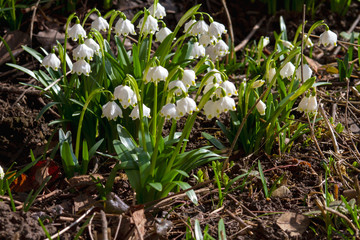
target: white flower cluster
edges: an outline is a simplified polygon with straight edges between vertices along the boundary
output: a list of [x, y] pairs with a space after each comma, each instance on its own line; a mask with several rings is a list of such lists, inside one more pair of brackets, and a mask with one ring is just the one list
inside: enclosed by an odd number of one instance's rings
[[[139, 118], [140, 113], [139, 108], [140, 107], [136, 104], [138, 103], [135, 92], [131, 89], [131, 87], [124, 85], [119, 85], [121, 86], [117, 86], [114, 90], [114, 100], [118, 100], [119, 101], [121, 106], [125, 109], [131, 106], [133, 108], [129, 116], [134, 120]], [[118, 117], [123, 117], [122, 109], [120, 107], [115, 101], [109, 101], [109, 102], [105, 104], [102, 108], [102, 117], [105, 117], [109, 119], [107, 120], [113, 120], [117, 118]], [[143, 112], [143, 116], [148, 118], [152, 117], [150, 115], [150, 108], [149, 108], [143, 104], [142, 110]]]
[[212, 21], [209, 26], [203, 19], [197, 21], [194, 19], [192, 19], [184, 25], [184, 32], [198, 38], [197, 39], [198, 41], [194, 43], [192, 48], [191, 57], [196, 59], [208, 55], [211, 60], [215, 61], [229, 53], [229, 48], [227, 44], [221, 39], [222, 34], [226, 34], [227, 31], [224, 25], [215, 21]]
[[318, 108], [318, 104], [317, 102], [316, 95], [310, 94], [310, 96], [304, 96], [302, 100], [300, 102], [297, 109], [299, 112], [310, 113], [316, 113]]

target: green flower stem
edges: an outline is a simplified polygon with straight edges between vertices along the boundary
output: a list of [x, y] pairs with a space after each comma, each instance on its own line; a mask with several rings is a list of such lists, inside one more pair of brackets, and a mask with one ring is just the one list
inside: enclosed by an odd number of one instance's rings
[[78, 126], [76, 141], [75, 155], [78, 160], [79, 158], [80, 140], [82, 125], [85, 113], [89, 104], [94, 96], [99, 93], [102, 93], [107, 92], [111, 94], [113, 94], [109, 91], [101, 88], [93, 91], [87, 99], [85, 103], [81, 112], [81, 113]]
[[[111, 34], [112, 30], [112, 26], [115, 20], [115, 19], [118, 15], [122, 15], [123, 13], [118, 11], [112, 10], [108, 12], [105, 16], [111, 15], [109, 22], [109, 28], [107, 37], [107, 41], [110, 42]], [[126, 38], [125, 36], [124, 39]]]
[[159, 121], [158, 121], [156, 141], [155, 140], [155, 145], [153, 153], [151, 157], [151, 163], [150, 174], [153, 178], [155, 175], [155, 169], [157, 160], [158, 150], [159, 147], [162, 130], [163, 125], [165, 120], [163, 117], [160, 117]]
[[[63, 55], [61, 60], [62, 64], [63, 73], [64, 83], [65, 84], [67, 83], [66, 70], [66, 50], [68, 35], [68, 31], [69, 25], [71, 21], [75, 16], [76, 13], [72, 13], [67, 20], [66, 25], [65, 31], [65, 35], [63, 49]], [[60, 49], [59, 50], [60, 52]]]
[[158, 84], [156, 83], [154, 83], [154, 95], [153, 112], [152, 129], [152, 136], [157, 136], [156, 132], [157, 124], [157, 114], [158, 110], [157, 112], [158, 92]]
[[96, 8], [94, 8], [88, 12], [85, 16], [82, 23], [82, 26], [83, 28], [88, 18], [92, 13], [96, 11], [98, 14], [99, 16], [100, 14], [100, 13], [98, 9]]
[[13, 197], [11, 191], [8, 181], [8, 179], [5, 179], [5, 185], [9, 196], [11, 201], [10, 200], [12, 211], [15, 212], [16, 212], [16, 209]]

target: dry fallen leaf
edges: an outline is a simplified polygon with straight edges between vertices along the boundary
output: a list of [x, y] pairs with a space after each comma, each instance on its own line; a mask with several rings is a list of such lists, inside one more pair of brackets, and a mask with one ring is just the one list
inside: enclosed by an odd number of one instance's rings
[[287, 198], [291, 196], [291, 191], [285, 186], [280, 186], [280, 187], [276, 189], [273, 191], [271, 196], [275, 198]]
[[301, 234], [305, 232], [305, 231], [309, 225], [310, 221], [308, 217], [299, 213], [286, 212], [279, 217], [277, 221], [277, 225], [283, 230], [286, 232], [290, 233], [291, 238], [292, 237], [301, 236]]
[[[144, 239], [145, 231], [145, 227], [146, 219], [143, 207], [142, 209], [136, 211], [132, 213], [131, 223], [135, 224], [137, 227], [138, 231], [135, 231], [135, 239]], [[141, 237], [139, 235], [140, 233]]]

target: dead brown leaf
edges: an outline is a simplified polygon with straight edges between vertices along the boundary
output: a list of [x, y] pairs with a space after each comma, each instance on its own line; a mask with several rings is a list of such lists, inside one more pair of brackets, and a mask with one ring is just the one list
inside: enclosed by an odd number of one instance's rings
[[277, 224], [283, 231], [290, 233], [291, 238], [292, 237], [299, 236], [303, 233], [304, 233], [307, 228], [309, 225], [310, 221], [308, 217], [299, 213], [287, 212], [278, 217]]
[[[137, 230], [136, 232], [135, 230], [135, 238], [133, 239], [144, 239], [145, 231], [146, 218], [145, 216], [144, 209], [142, 208], [132, 213], [131, 223], [132, 223], [136, 226]], [[139, 235], [140, 233], [140, 237]]]

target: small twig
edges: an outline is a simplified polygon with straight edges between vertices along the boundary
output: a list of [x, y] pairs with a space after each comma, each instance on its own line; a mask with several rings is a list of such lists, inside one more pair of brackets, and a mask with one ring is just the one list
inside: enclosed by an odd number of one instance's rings
[[89, 209], [81, 216], [74, 222], [67, 227], [62, 230], [56, 234], [52, 235], [50, 239], [48, 237], [46, 240], [54, 239], [59, 237], [60, 235], [64, 233], [70, 229], [74, 226], [76, 225], [91, 212], [94, 208], [94, 206], [93, 206]]
[[[43, 90], [46, 91], [47, 91], [61, 80], [63, 77], [61, 77], [59, 78], [53, 82], [48, 86]], [[70, 71], [69, 70], [66, 74], [66, 76], [72, 72]]]
[[320, 104], [319, 109], [322, 116], [325, 121], [327, 127], [330, 132], [333, 144], [334, 150], [336, 154], [340, 154], [339, 149], [339, 148], [334, 132], [333, 128], [329, 121], [323, 108], [323, 104]]
[[[222, 0], [222, 3], [224, 7], [228, 23], [229, 27], [228, 25], [231, 41], [231, 49], [234, 49], [234, 40], [235, 42], [234, 36], [232, 22], [231, 17], [229, 11], [227, 7], [226, 0]], [[231, 51], [232, 55], [231, 54], [231, 58], [233, 58], [234, 51]]]
[[92, 229], [91, 228], [92, 222], [96, 214], [96, 212], [94, 212], [89, 221], [89, 223], [87, 227], [88, 227], [88, 229], [89, 235], [91, 240], [95, 240], [94, 239], [92, 232]]
[[102, 232], [103, 238], [101, 239], [105, 240], [108, 240], [108, 225], [105, 213], [103, 210], [100, 210], [101, 217], [102, 227]]
[[124, 216], [120, 215], [119, 216], [119, 220], [118, 224], [114, 238], [114, 240], [116, 240], [119, 233], [121, 224], [122, 222], [122, 217]]
[[[250, 228], [250, 225], [247, 225], [242, 219], [231, 212], [229, 210], [225, 209], [225, 212], [232, 218], [240, 224], [241, 228]], [[250, 229], [248, 229], [246, 230], [248, 234], [253, 235], [253, 232], [250, 231]]]
[[236, 52], [242, 49], [243, 48], [244, 48], [251, 38], [260, 27], [265, 20], [267, 18], [264, 16], [253, 28], [252, 30], [241, 43], [237, 45], [234, 49], [235, 53]]
[[143, 240], [143, 237], [140, 230], [138, 225], [137, 225], [133, 214], [132, 211], [129, 211], [132, 218], [134, 222], [135, 228], [139, 236], [139, 239], [142, 240]]
[[[320, 147], [318, 142], [314, 133], [314, 127], [311, 122], [308, 114], [306, 114], [307, 116], [308, 121], [311, 133], [311, 136], [317, 148], [322, 159], [327, 162], [327, 160], [323, 152]], [[315, 123], [316, 116], [314, 116], [314, 121]]]
[[303, 7], [303, 13], [302, 26], [302, 30], [301, 47], [301, 63], [300, 61], [301, 67], [301, 80], [302, 84], [304, 82], [303, 65], [303, 59], [304, 43], [304, 39], [305, 23], [305, 18], [306, 8], [306, 4], [304, 4]]

